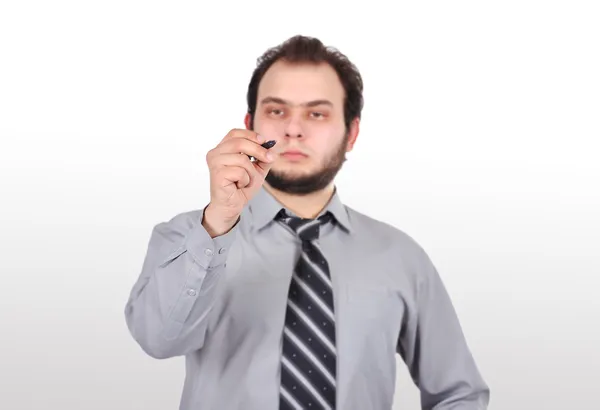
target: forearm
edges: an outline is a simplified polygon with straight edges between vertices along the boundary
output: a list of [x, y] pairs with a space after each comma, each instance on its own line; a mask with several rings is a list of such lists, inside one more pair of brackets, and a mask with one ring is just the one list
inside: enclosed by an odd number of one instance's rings
[[202, 215], [192, 220], [181, 215], [166, 223], [157, 225], [152, 232], [141, 274], [134, 285], [125, 309], [125, 314], [127, 325], [133, 337], [146, 353], [155, 358], [166, 358], [183, 355], [195, 350], [202, 348], [215, 296], [215, 292], [231, 245], [235, 238], [236, 232], [235, 228], [221, 236], [212, 239], [201, 223]]
[[452, 386], [448, 386], [448, 390], [439, 392], [438, 399], [429, 393], [421, 395], [422, 410], [487, 410], [489, 402], [489, 390], [486, 384], [479, 378], [474, 379], [465, 380]]
[[427, 409], [436, 410], [488, 410], [488, 401], [487, 397], [489, 397], [487, 391], [486, 393], [480, 392], [476, 396], [472, 398], [466, 397], [459, 397], [455, 400], [445, 400], [438, 404], [433, 407], [422, 407], [423, 410]]
[[437, 296], [444, 313], [439, 312], [439, 318], [444, 324], [438, 322], [434, 325], [439, 331], [431, 330], [422, 332], [420, 348], [424, 357], [420, 358], [420, 373], [421, 401], [423, 410], [487, 410], [489, 402], [489, 389], [482, 376], [468, 346], [457, 317], [449, 299], [445, 299], [440, 290]]

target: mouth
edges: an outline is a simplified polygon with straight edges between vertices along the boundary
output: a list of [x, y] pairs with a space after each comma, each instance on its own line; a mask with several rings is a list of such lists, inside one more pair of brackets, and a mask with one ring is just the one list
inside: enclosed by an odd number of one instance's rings
[[281, 156], [289, 160], [297, 161], [308, 157], [309, 156], [300, 151], [296, 150], [289, 150], [282, 153], [281, 152]]

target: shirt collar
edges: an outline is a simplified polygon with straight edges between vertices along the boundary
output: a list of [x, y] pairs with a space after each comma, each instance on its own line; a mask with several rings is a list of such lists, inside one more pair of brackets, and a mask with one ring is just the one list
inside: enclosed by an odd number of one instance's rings
[[[263, 187], [261, 187], [254, 197], [249, 201], [248, 208], [255, 228], [259, 230], [263, 228], [271, 222], [281, 210], [285, 208], [272, 194]], [[331, 212], [335, 219], [347, 232], [352, 233], [352, 227], [348, 212], [341, 199], [336, 186], [334, 192], [328, 204], [319, 215], [321, 215], [327, 212]]]

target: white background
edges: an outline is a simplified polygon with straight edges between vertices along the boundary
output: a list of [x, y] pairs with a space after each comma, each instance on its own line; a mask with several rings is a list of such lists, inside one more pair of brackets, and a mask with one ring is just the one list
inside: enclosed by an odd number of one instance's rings
[[[354, 208], [391, 223], [417, 239], [431, 255], [452, 295], [471, 348], [492, 391], [491, 410], [596, 409], [600, 364], [600, 304], [598, 294], [600, 270], [600, 17], [595, 1], [413, 1], [385, 7], [382, 2], [271, 2], [207, 3], [183, 1], [6, 1], [0, 7], [0, 250], [0, 409], [176, 409], [184, 376], [183, 359], [160, 361], [145, 356], [126, 331], [123, 310], [130, 288], [139, 272], [152, 226], [180, 212], [201, 207], [208, 200], [208, 179], [204, 155], [230, 128], [243, 126], [246, 87], [258, 55], [296, 33], [316, 36], [347, 53], [364, 75], [366, 103], [360, 137], [337, 182], [344, 200]], [[395, 409], [419, 409], [418, 394], [400, 361]]]

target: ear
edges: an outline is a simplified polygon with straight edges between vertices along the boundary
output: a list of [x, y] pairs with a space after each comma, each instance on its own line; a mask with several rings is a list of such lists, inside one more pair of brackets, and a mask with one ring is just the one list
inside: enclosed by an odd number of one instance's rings
[[247, 130], [251, 130], [251, 116], [248, 112], [245, 116], [244, 120], [244, 124], [245, 124]]
[[347, 145], [346, 152], [350, 152], [353, 148], [358, 136], [360, 127], [360, 120], [357, 116], [350, 124], [350, 127], [348, 131], [349, 135], [348, 136], [348, 140]]

